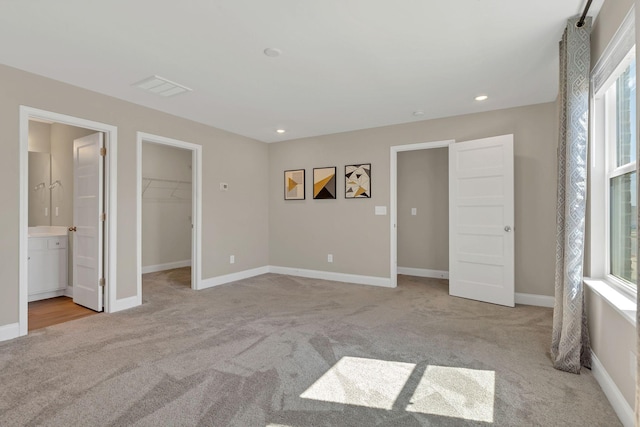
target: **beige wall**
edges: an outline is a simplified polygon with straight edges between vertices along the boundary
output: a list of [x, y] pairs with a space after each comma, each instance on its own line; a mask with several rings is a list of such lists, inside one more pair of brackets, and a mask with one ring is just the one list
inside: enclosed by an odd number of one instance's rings
[[606, 48], [635, 1], [633, 0], [605, 0], [597, 18], [594, 22], [591, 35], [591, 61], [592, 69]]
[[31, 152], [39, 152], [50, 153], [51, 149], [51, 145], [50, 140], [51, 136], [51, 125], [52, 124], [34, 121], [29, 121], [28, 140], [28, 150]]
[[[630, 407], [634, 409], [636, 380], [632, 375], [632, 363], [636, 353], [636, 328], [598, 294], [586, 287], [586, 295], [589, 329], [593, 351], [626, 400]], [[591, 61], [592, 67], [596, 64], [633, 4], [632, 0], [606, 0], [597, 19], [592, 32]], [[640, 25], [636, 25], [636, 32], [640, 31]], [[588, 264], [585, 273], [589, 275]]]
[[[62, 183], [62, 187], [57, 187], [51, 190], [51, 204], [52, 210], [51, 225], [58, 226], [69, 226], [73, 225], [73, 205], [74, 183], [73, 142], [74, 140], [90, 134], [95, 133], [95, 131], [57, 123], [51, 124], [51, 166], [52, 182], [58, 180]], [[55, 214], [56, 207], [58, 207], [58, 215]]]
[[[267, 184], [268, 146], [260, 142], [207, 126], [4, 66], [0, 66], [0, 115], [2, 122], [0, 129], [0, 181], [15, 184], [3, 186], [0, 190], [0, 198], [4, 205], [0, 212], [1, 235], [0, 244], [0, 269], [2, 276], [0, 287], [0, 326], [18, 322], [19, 208], [19, 106], [23, 105], [118, 126], [118, 198], [117, 299], [134, 296], [136, 292], [136, 132], [141, 131], [203, 145], [203, 199], [202, 262], [204, 279], [262, 266], [268, 264], [268, 192]], [[219, 182], [230, 183], [230, 190], [224, 193], [219, 191]], [[236, 263], [230, 266], [228, 257], [230, 253], [236, 254]]]
[[[449, 271], [448, 258], [449, 252], [448, 219], [448, 148], [443, 148], [430, 149], [397, 153], [397, 222], [398, 266], [413, 268], [444, 271]], [[416, 215], [411, 214], [412, 208], [416, 208]]]
[[[556, 103], [536, 105], [412, 123], [270, 144], [269, 201], [270, 265], [382, 277], [390, 277], [390, 245], [389, 216], [374, 216], [374, 205], [390, 206], [389, 174], [390, 146], [452, 139], [462, 141], [506, 134], [515, 134], [515, 266], [516, 292], [545, 295], [554, 295], [555, 245], [556, 149]], [[352, 163], [372, 163], [372, 199], [344, 200], [344, 165]], [[338, 200], [312, 200], [310, 196], [312, 167], [338, 166]], [[303, 201], [283, 201], [283, 170], [305, 168], [307, 172], [307, 199]], [[327, 263], [327, 253], [334, 253], [334, 264]]]
[[[37, 226], [50, 225], [50, 218], [49, 211], [45, 216], [45, 208], [50, 208], [50, 193], [48, 189], [51, 177], [51, 163], [50, 159], [51, 143], [50, 139], [51, 131], [51, 125], [47, 123], [32, 121], [29, 122], [28, 138], [29, 162], [31, 166], [29, 170], [29, 211], [28, 226]], [[36, 186], [42, 183], [46, 184], [44, 188], [35, 189]]]
[[176, 182], [151, 181], [142, 198], [142, 266], [155, 266], [168, 263], [191, 260], [191, 235], [192, 213], [191, 183], [192, 179], [192, 151], [153, 143], [142, 143], [142, 167], [143, 185], [147, 183], [149, 178], [173, 181]]

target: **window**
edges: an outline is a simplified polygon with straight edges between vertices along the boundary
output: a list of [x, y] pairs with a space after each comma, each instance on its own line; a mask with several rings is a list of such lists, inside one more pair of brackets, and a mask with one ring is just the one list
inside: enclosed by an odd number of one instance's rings
[[608, 137], [606, 141], [607, 157], [607, 185], [609, 189], [609, 245], [609, 273], [618, 279], [635, 284], [637, 283], [637, 216], [636, 139], [636, 125], [635, 121], [636, 97], [635, 57], [605, 93], [607, 108], [605, 118]]
[[[591, 251], [603, 257], [602, 265], [603, 277], [629, 291], [635, 291], [637, 282], [637, 250], [638, 246], [637, 225], [638, 212], [637, 205], [636, 147], [637, 143], [636, 122], [636, 74], [635, 45], [623, 57], [595, 93], [594, 102], [594, 129], [592, 143], [595, 147], [591, 152], [591, 213], [592, 217], [591, 240]], [[599, 241], [604, 245], [602, 252], [595, 247]], [[598, 228], [603, 232], [603, 239], [598, 238]], [[591, 262], [593, 271], [594, 258], [592, 254]], [[605, 210], [599, 216], [597, 209]]]

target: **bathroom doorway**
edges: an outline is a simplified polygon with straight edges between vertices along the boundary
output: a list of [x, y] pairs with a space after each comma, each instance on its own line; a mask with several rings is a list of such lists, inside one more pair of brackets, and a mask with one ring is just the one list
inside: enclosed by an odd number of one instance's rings
[[115, 161], [109, 161], [109, 147], [115, 148], [115, 127], [26, 107], [20, 107], [20, 131], [21, 141], [20, 164], [21, 175], [20, 244], [20, 270], [19, 323], [20, 335], [25, 335], [29, 331], [108, 310], [110, 299], [115, 296], [115, 281], [109, 281], [115, 270], [115, 259], [111, 253], [115, 244], [113, 240], [115, 216], [110, 201], [115, 201], [115, 182], [110, 182], [111, 168], [115, 169]]
[[[29, 119], [28, 156], [28, 225], [29, 229], [28, 246], [28, 289], [28, 309], [29, 331], [93, 314], [98, 306], [88, 301], [90, 308], [84, 307], [81, 291], [74, 294], [75, 275], [82, 275], [83, 271], [76, 271], [84, 262], [79, 263], [74, 248], [74, 231], [78, 227], [77, 212], [83, 212], [82, 206], [75, 206], [76, 199], [88, 200], [86, 195], [78, 195], [76, 169], [77, 160], [73, 154], [83, 149], [83, 159], [87, 143], [101, 146], [102, 135], [93, 130], [42, 119]], [[96, 234], [94, 229], [90, 229], [91, 234]], [[100, 160], [96, 158], [93, 163]]]

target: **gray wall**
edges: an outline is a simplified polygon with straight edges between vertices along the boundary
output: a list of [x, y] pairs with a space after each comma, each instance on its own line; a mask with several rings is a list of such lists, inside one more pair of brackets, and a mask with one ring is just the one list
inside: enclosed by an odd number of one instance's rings
[[[0, 181], [15, 184], [1, 187], [0, 194], [4, 207], [0, 212], [0, 269], [3, 281], [0, 285], [0, 326], [18, 322], [19, 208], [19, 106], [23, 105], [118, 126], [118, 194], [117, 299], [127, 298], [136, 295], [136, 130], [203, 145], [203, 199], [202, 261], [203, 279], [268, 265], [268, 189], [267, 185], [268, 146], [263, 143], [204, 125], [146, 108], [5, 66], [0, 66], [0, 114], [3, 124], [0, 128]], [[230, 183], [229, 192], [219, 192], [219, 182]], [[229, 265], [229, 254], [236, 254], [236, 264]]]
[[[589, 327], [592, 349], [633, 410], [635, 403], [636, 378], [632, 376], [632, 366], [636, 352], [636, 328], [619, 314], [605, 299], [587, 287], [586, 294]], [[592, 67], [596, 64], [611, 39], [619, 27], [634, 2], [630, 0], [606, 0], [595, 23], [591, 37], [592, 46], [591, 53]], [[636, 20], [636, 27], [637, 41], [640, 30], [640, 21]], [[585, 273], [589, 275], [588, 264]], [[637, 12], [640, 7], [636, 5]]]
[[[398, 266], [413, 268], [444, 271], [449, 271], [448, 258], [449, 245], [448, 226], [448, 148], [437, 148], [424, 150], [403, 152], [398, 153], [397, 162], [397, 222]], [[411, 208], [417, 208], [416, 215], [411, 214]]]
[[[142, 199], [142, 266], [155, 266], [168, 263], [191, 260], [191, 245], [192, 203], [191, 192], [192, 168], [192, 151], [153, 143], [142, 143], [142, 167], [143, 185], [150, 182]], [[190, 184], [157, 181], [146, 181], [150, 178], [186, 182]]]
[[[543, 104], [350, 132], [270, 144], [269, 201], [270, 265], [382, 277], [390, 277], [390, 245], [389, 216], [374, 216], [374, 205], [390, 206], [389, 169], [390, 146], [452, 139], [463, 141], [505, 134], [515, 134], [515, 264], [516, 292], [552, 296], [554, 291], [555, 245], [556, 151], [557, 146], [556, 103]], [[372, 162], [372, 199], [344, 200], [344, 164]], [[338, 166], [338, 200], [312, 200], [310, 196], [312, 167]], [[305, 168], [307, 172], [307, 199], [303, 201], [283, 201], [283, 170]], [[334, 253], [334, 264], [327, 263], [327, 253]]]

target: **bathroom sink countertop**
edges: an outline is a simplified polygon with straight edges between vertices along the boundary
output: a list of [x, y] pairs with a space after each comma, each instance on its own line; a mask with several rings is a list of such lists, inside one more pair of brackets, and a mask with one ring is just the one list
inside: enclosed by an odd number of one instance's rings
[[35, 227], [29, 227], [28, 233], [28, 237], [48, 237], [63, 236], [67, 236], [67, 227], [61, 226], [37, 226]]

